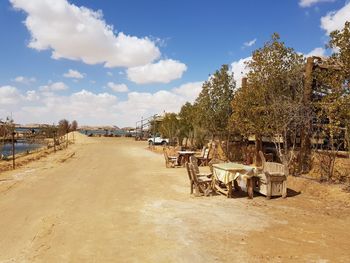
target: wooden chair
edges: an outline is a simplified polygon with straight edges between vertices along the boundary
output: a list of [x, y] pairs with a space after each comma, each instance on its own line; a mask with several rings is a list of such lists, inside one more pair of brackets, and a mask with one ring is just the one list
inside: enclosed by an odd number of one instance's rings
[[199, 177], [211, 177], [212, 175], [212, 173], [201, 173], [198, 166], [198, 161], [196, 157], [194, 156], [190, 156], [189, 160], [192, 165], [195, 172], [198, 178]]
[[209, 156], [210, 150], [210, 148], [206, 148], [202, 157], [198, 157], [198, 165], [201, 166], [207, 166], [210, 160]]
[[198, 155], [199, 154], [194, 155], [198, 158], [204, 157], [205, 151], [207, 147], [205, 146], [203, 146], [203, 147], [200, 154]]
[[181, 167], [178, 164], [178, 157], [176, 156], [169, 156], [167, 152], [166, 148], [163, 148], [163, 152], [165, 160], [166, 168], [170, 168]]
[[282, 196], [284, 199], [287, 195], [287, 186], [286, 182], [287, 178], [285, 171], [286, 167], [282, 164], [273, 162], [267, 162], [263, 153], [260, 150], [259, 153], [262, 163], [262, 167], [258, 170], [260, 170], [258, 175], [259, 179], [254, 187], [254, 190], [266, 196], [267, 199], [269, 199], [273, 196]]
[[191, 187], [193, 187], [195, 191], [195, 195], [198, 196], [202, 194], [206, 195], [204, 196], [209, 196], [212, 191], [212, 179], [204, 176], [199, 177], [196, 173], [194, 168], [192, 164], [190, 163], [186, 163], [186, 166], [188, 166], [190, 177], [191, 175], [192, 182], [190, 183], [192, 183]]

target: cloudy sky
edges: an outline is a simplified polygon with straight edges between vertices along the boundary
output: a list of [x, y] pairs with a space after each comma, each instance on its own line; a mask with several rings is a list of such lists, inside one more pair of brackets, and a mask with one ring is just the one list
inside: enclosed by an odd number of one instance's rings
[[0, 7], [0, 114], [0, 119], [12, 114], [16, 123], [54, 123], [63, 118], [76, 119], [79, 124], [133, 126], [140, 118], [168, 111], [178, 111], [186, 101], [193, 102], [207, 77], [223, 64], [229, 64], [238, 82], [245, 71], [244, 62], [248, 60], [253, 50], [262, 46], [270, 37], [273, 32], [278, 32], [287, 45], [306, 55], [324, 55], [328, 52], [324, 48], [330, 32], [343, 26], [346, 20], [350, 20], [350, 2], [342, 0], [236, 0], [178, 0], [174, 1], [154, 0], [113, 1], [83, 0], [0, 0]]

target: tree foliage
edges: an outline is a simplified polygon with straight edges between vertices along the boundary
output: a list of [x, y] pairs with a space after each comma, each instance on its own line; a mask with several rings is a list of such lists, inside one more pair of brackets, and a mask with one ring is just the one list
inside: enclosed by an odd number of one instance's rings
[[179, 142], [181, 143], [183, 138], [186, 138], [186, 146], [187, 144], [187, 140], [190, 139], [192, 143], [193, 142], [195, 125], [194, 124], [194, 120], [196, 116], [195, 112], [195, 108], [191, 103], [187, 102], [181, 107], [181, 109], [178, 115], [179, 119], [179, 133], [178, 131], [179, 138]]
[[71, 124], [70, 128], [72, 131], [76, 131], [78, 127], [78, 124], [76, 120], [73, 120]]
[[317, 114], [316, 123], [316, 136], [325, 141], [324, 150], [324, 157], [326, 163], [328, 163], [324, 179], [329, 179], [333, 176], [336, 153], [340, 148], [349, 148], [350, 136], [349, 138], [350, 122], [350, 22], [346, 22], [343, 29], [334, 31], [330, 35], [329, 43], [327, 46], [335, 52], [325, 61], [319, 61], [316, 63], [315, 76], [316, 87], [314, 96], [318, 98], [314, 103], [315, 113]]
[[167, 113], [164, 117], [162, 121], [159, 129], [163, 137], [169, 138], [169, 139], [170, 144], [173, 144], [175, 140], [178, 135], [179, 127], [179, 121], [176, 113]]
[[330, 35], [330, 39], [328, 47], [335, 51], [329, 59], [324, 63], [320, 62], [319, 66], [315, 69], [315, 77], [317, 84], [316, 92], [318, 99], [315, 106], [319, 122], [323, 130], [330, 138], [329, 143], [330, 143], [329, 147], [335, 147], [335, 144], [339, 145], [340, 142], [336, 142], [334, 139], [344, 132], [344, 127], [349, 129], [350, 113], [350, 22], [346, 22], [344, 28], [345, 29], [333, 31]]
[[229, 71], [228, 65], [224, 65], [212, 75], [208, 81], [203, 84], [201, 92], [197, 98], [195, 103], [196, 113], [196, 124], [201, 127], [207, 130], [211, 135], [216, 136], [228, 132], [228, 121], [232, 113], [231, 102], [234, 96], [235, 82], [233, 76]]
[[59, 121], [58, 125], [58, 129], [59, 135], [63, 135], [69, 132], [70, 126], [69, 121], [65, 119], [63, 119]]
[[282, 135], [286, 143], [289, 130], [301, 121], [303, 87], [302, 83], [304, 58], [291, 48], [287, 47], [281, 42], [278, 34], [274, 34], [269, 42], [253, 53], [252, 59], [247, 65], [249, 69], [247, 85], [238, 90], [232, 102], [233, 113], [231, 119], [231, 126], [236, 129], [242, 134], [246, 136], [255, 134], [257, 140], [262, 136], [269, 136], [276, 144], [279, 148], [278, 154], [282, 157], [281, 140], [275, 135]]

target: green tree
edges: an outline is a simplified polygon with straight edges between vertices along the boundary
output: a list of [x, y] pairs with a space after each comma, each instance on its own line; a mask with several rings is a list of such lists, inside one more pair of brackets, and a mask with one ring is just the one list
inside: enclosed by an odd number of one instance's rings
[[159, 133], [160, 133], [160, 129], [161, 121], [160, 117], [158, 115], [154, 115], [150, 121], [149, 122], [149, 129], [148, 129], [150, 133], [150, 135], [154, 135], [154, 136]]
[[291, 48], [287, 47], [281, 42], [278, 34], [274, 34], [271, 39], [261, 48], [253, 52], [252, 59], [247, 64], [249, 71], [247, 75], [248, 83], [238, 90], [232, 103], [233, 113], [231, 119], [231, 126], [239, 131], [246, 136], [255, 135], [256, 145], [256, 157], [259, 161], [258, 152], [262, 147], [262, 136], [269, 136], [275, 144], [279, 158], [285, 162], [289, 155], [287, 142], [290, 140], [291, 130], [295, 136], [298, 125], [303, 119], [302, 112], [303, 76], [304, 58]]
[[202, 90], [195, 102], [196, 114], [196, 120], [195, 120], [198, 133], [203, 127], [213, 138], [218, 137], [221, 141], [229, 135], [228, 122], [232, 113], [231, 102], [233, 98], [236, 85], [233, 77], [233, 73], [229, 72], [228, 65], [224, 65], [212, 75], [209, 80], [204, 83], [202, 87]]
[[8, 140], [11, 138], [11, 134], [15, 131], [15, 126], [14, 121], [11, 117], [7, 117], [3, 122], [0, 118], [0, 139], [1, 137], [0, 146], [0, 160], [2, 156], [3, 145], [4, 147], [6, 140]]
[[316, 81], [315, 94], [317, 95], [317, 99], [314, 103], [315, 112], [317, 113], [317, 122], [318, 132], [317, 136], [325, 140], [326, 144], [322, 153], [323, 163], [326, 163], [325, 169], [320, 169], [324, 172], [323, 179], [328, 180], [333, 177], [336, 154], [341, 147], [349, 147], [350, 111], [350, 26], [350, 22], [346, 22], [343, 29], [334, 31], [330, 35], [330, 40], [327, 47], [335, 52], [326, 60], [320, 60], [316, 62], [316, 68], [314, 73], [314, 77]]
[[176, 137], [178, 136], [179, 125], [179, 121], [177, 115], [174, 113], [166, 113], [162, 121], [159, 129], [163, 137], [169, 138], [169, 143], [172, 145], [174, 145]]
[[188, 139], [192, 140], [191, 141], [191, 144], [193, 144], [194, 130], [194, 126], [195, 110], [194, 106], [191, 103], [187, 102], [182, 106], [180, 111], [178, 115], [179, 117], [179, 141], [181, 146], [182, 139], [180, 138], [186, 138], [186, 142], [185, 144], [187, 147]]

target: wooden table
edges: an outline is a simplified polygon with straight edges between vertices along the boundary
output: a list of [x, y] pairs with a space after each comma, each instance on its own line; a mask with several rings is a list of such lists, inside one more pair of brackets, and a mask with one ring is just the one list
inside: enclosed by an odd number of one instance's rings
[[[226, 195], [230, 199], [232, 196], [232, 186], [236, 181], [239, 178], [243, 180], [247, 180], [247, 190], [249, 198], [253, 198], [253, 189], [255, 177], [255, 167], [244, 165], [237, 163], [230, 162], [230, 163], [213, 164], [213, 173], [214, 177], [213, 184], [215, 190]], [[220, 183], [226, 184], [227, 190], [220, 187]]]
[[178, 151], [179, 157], [179, 161], [182, 166], [184, 166], [186, 162], [189, 162], [189, 157], [195, 154], [195, 152], [193, 151]]

